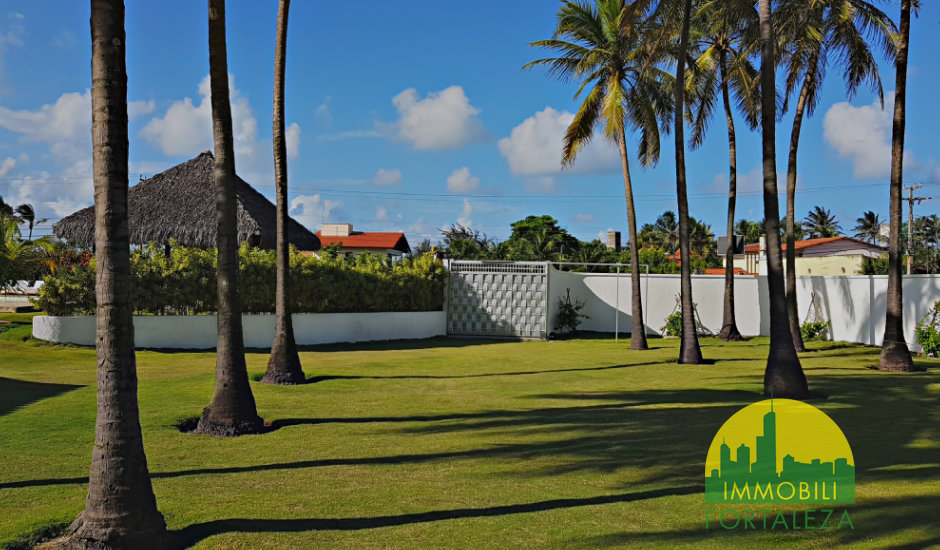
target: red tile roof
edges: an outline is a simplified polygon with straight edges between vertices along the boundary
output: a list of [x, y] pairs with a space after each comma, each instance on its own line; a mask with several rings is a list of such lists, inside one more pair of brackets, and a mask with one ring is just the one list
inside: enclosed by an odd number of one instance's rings
[[[725, 268], [705, 268], [705, 275], [725, 275]], [[736, 267], [732, 269], [735, 275], [753, 275], [742, 268]]]
[[409, 252], [410, 248], [403, 232], [355, 232], [347, 236], [323, 236], [319, 230], [316, 234], [321, 243], [321, 247], [325, 247], [340, 242], [343, 249], [395, 249], [404, 252]]
[[[819, 245], [841, 240], [849, 240], [869, 246], [876, 246], [859, 240], [844, 236], [837, 236], [839, 237], [820, 238], [801, 240], [795, 241], [795, 250], [799, 250]], [[750, 244], [745, 247], [745, 252], [754, 253], [759, 252], [760, 248], [760, 244]], [[785, 251], [786, 249], [786, 243], [781, 243], [781, 249]]]

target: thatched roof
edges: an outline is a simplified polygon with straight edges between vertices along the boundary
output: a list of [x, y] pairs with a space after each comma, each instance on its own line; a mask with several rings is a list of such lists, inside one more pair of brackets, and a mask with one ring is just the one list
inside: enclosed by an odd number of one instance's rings
[[[130, 240], [131, 244], [166, 243], [173, 239], [185, 246], [208, 248], [216, 245], [216, 214], [213, 153], [205, 151], [195, 158], [164, 171], [131, 187], [128, 195]], [[236, 184], [238, 241], [267, 249], [276, 247], [276, 208], [271, 202], [239, 177]], [[55, 235], [76, 246], [91, 247], [94, 243], [94, 206], [72, 213], [52, 226]], [[295, 220], [289, 219], [289, 241], [300, 250], [317, 250], [321, 247], [318, 238]]]

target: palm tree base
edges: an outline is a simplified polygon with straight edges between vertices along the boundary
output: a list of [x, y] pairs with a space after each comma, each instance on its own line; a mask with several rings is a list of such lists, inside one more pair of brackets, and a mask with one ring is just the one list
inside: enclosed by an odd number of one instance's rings
[[765, 397], [785, 398], [803, 400], [810, 397], [807, 381], [798, 359], [793, 360], [769, 359], [764, 378], [764, 393]]
[[266, 371], [260, 382], [264, 383], [282, 385], [291, 385], [306, 384], [306, 379], [292, 334], [290, 337], [277, 339], [274, 344], [268, 363]]
[[729, 325], [725, 325], [721, 330], [718, 335], [718, 339], [721, 341], [743, 341], [744, 338], [735, 324], [731, 324]]
[[192, 433], [222, 437], [234, 437], [245, 435], [259, 434], [267, 431], [263, 420], [259, 417], [244, 419], [211, 419], [211, 413], [209, 408], [207, 407], [199, 421], [196, 428]]
[[927, 369], [914, 364], [910, 351], [905, 343], [899, 343], [897, 344], [887, 344], [882, 347], [879, 363], [877, 367], [878, 370], [892, 372], [921, 372]]
[[261, 380], [262, 383], [281, 385], [298, 385], [307, 383], [306, 376], [301, 370], [286, 371], [278, 369], [273, 371], [269, 366], [269, 368], [264, 375]]
[[37, 546], [40, 550], [115, 550], [129, 548], [144, 550], [167, 550], [179, 548], [167, 530], [162, 514], [156, 513], [156, 517], [152, 518], [152, 525], [149, 529], [144, 525], [136, 522], [132, 525], [117, 526], [102, 524], [92, 525], [84, 521], [83, 514], [79, 515], [71, 525], [69, 534]]

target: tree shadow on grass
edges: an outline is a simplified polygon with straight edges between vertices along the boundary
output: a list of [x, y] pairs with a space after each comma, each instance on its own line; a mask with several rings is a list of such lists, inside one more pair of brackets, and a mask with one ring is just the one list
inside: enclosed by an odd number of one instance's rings
[[535, 502], [475, 508], [463, 508], [371, 517], [279, 519], [257, 519], [233, 518], [194, 524], [175, 532], [177, 542], [184, 547], [190, 547], [205, 539], [218, 534], [231, 533], [296, 532], [316, 530], [330, 530], [351, 531], [450, 520], [499, 516], [618, 503], [632, 502], [669, 496], [688, 495], [703, 491], [698, 485], [677, 487], [597, 496], [593, 497], [553, 499]]
[[675, 361], [668, 360], [629, 364], [608, 365], [593, 367], [578, 367], [558, 369], [500, 372], [454, 375], [315, 375], [307, 378], [307, 383], [310, 384], [333, 380], [375, 380], [398, 379], [465, 379], [510, 376], [547, 374], [557, 373], [599, 371], [629, 368], [643, 366], [671, 364]]
[[0, 377], [0, 417], [32, 403], [48, 398], [60, 395], [83, 386], [79, 385], [44, 383], [33, 382]]
[[[816, 509], [831, 508], [836, 510], [827, 525], [833, 528], [828, 530], [783, 530], [781, 526], [776, 530], [745, 530], [742, 523], [735, 529], [724, 529], [712, 523], [710, 530], [704, 530], [705, 503], [700, 517], [701, 525], [691, 528], [656, 531], [626, 531], [601, 535], [592, 538], [567, 541], [573, 544], [591, 547], [619, 547], [641, 543], [674, 547], [685, 546], [693, 547], [707, 540], [713, 542], [722, 541], [730, 547], [747, 547], [755, 544], [754, 538], [775, 536], [774, 545], [790, 544], [808, 547], [827, 546], [851, 547], [857, 544], [877, 542], [877, 548], [897, 550], [916, 550], [940, 546], [940, 523], [936, 522], [935, 510], [940, 506], [940, 495], [931, 495], [906, 498], [875, 499], [867, 502], [834, 506], [818, 504]], [[731, 505], [727, 507], [740, 512], [747, 508], [769, 508], [767, 526], [771, 526], [776, 509], [788, 511], [793, 508], [757, 505]], [[852, 529], [846, 524], [837, 530], [838, 519], [835, 515], [844, 509], [848, 510], [852, 523]], [[816, 526], [822, 517], [816, 513]], [[755, 521], [755, 526], [761, 525], [761, 521]], [[803, 519], [798, 515], [798, 524]], [[784, 542], [778, 537], [787, 537]], [[897, 540], [888, 542], [889, 537]], [[791, 521], [788, 513], [787, 522]]]

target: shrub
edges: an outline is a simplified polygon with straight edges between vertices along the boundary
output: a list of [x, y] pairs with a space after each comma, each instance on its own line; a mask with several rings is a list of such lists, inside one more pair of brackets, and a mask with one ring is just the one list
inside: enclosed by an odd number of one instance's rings
[[934, 306], [918, 323], [915, 330], [915, 340], [923, 349], [923, 353], [935, 357], [940, 356], [940, 302], [936, 302]]
[[580, 313], [585, 306], [585, 301], [577, 299], [573, 304], [570, 299], [570, 288], [566, 288], [566, 296], [558, 298], [557, 306], [559, 310], [557, 319], [554, 329], [563, 331], [563, 333], [576, 333], [578, 325], [581, 323], [581, 319], [590, 318], [588, 315]]
[[805, 341], [816, 340], [821, 339], [823, 332], [827, 330], [830, 326], [830, 322], [826, 321], [817, 321], [815, 322], [806, 322], [802, 323], [800, 328], [802, 339]]
[[665, 321], [665, 325], [661, 329], [663, 335], [676, 336], [680, 336], [682, 332], [682, 314], [681, 310], [677, 310], [668, 316]]
[[[342, 258], [322, 259], [303, 255], [292, 248], [290, 258], [293, 312], [299, 313], [367, 312], [374, 311], [433, 311], [442, 309], [446, 276], [441, 262], [428, 255], [403, 260], [393, 265], [381, 258], [369, 255], [347, 260]], [[216, 253], [214, 249], [195, 249], [173, 245], [169, 257], [160, 246], [152, 244], [133, 253], [131, 258], [132, 296], [136, 313], [161, 315], [213, 313], [216, 307]], [[51, 315], [89, 315], [95, 312], [94, 259], [88, 263], [59, 268], [47, 277], [36, 302], [37, 306]], [[239, 253], [239, 287], [243, 313], [273, 313], [276, 275], [275, 252], [241, 246]]]

